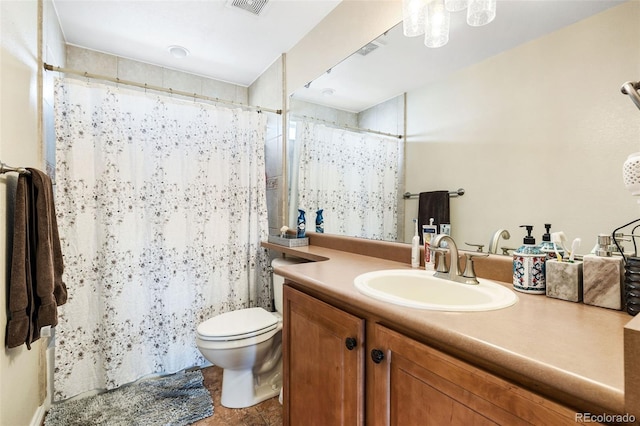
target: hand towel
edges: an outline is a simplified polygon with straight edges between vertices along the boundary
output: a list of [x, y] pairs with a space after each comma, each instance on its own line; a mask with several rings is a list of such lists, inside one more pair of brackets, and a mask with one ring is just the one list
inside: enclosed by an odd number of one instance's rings
[[66, 303], [67, 297], [66, 284], [62, 281], [63, 261], [59, 239], [51, 179], [44, 173], [36, 169], [28, 169], [31, 175], [20, 174], [16, 190], [16, 203], [14, 221], [14, 234], [9, 294], [9, 305], [10, 315], [7, 327], [7, 347], [15, 347], [25, 343], [30, 350], [32, 342], [39, 339], [41, 327], [57, 325], [57, 307]]
[[434, 218], [434, 224], [436, 225], [439, 233], [440, 224], [446, 223], [446, 224], [450, 223], [450, 209], [449, 211], [450, 198], [448, 190], [441, 190], [439, 191], [423, 192], [419, 194], [418, 221], [418, 228], [421, 244], [423, 244], [422, 233], [422, 224], [430, 224], [430, 218]]

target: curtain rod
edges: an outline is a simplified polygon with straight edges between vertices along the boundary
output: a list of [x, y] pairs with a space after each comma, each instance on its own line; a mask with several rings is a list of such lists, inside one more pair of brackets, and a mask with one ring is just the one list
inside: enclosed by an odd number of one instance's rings
[[194, 93], [190, 93], [173, 89], [125, 80], [71, 69], [54, 66], [44, 63], [44, 70], [62, 73], [78, 75], [88, 78], [113, 82], [120, 84], [132, 86], [162, 92], [183, 96], [196, 99], [200, 99], [213, 102], [227, 104], [253, 110], [260, 112], [269, 112], [281, 115], [283, 110], [279, 109], [273, 109], [256, 106], [253, 106], [222, 99]]
[[333, 126], [350, 130], [366, 132], [380, 135], [387, 136], [399, 139], [403, 139], [403, 136], [395, 134], [373, 130], [372, 129], [360, 128], [341, 124], [327, 120], [301, 115], [303, 116], [296, 116], [299, 118], [306, 119], [323, 123], [328, 124]]

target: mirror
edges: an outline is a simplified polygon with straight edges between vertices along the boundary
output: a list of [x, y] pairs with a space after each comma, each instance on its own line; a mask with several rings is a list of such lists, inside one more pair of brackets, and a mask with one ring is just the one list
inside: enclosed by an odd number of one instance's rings
[[[637, 26], [640, 4], [633, 1], [550, 1], [540, 2], [500, 1], [495, 21], [483, 27], [468, 27], [461, 13], [452, 13], [449, 43], [438, 49], [428, 49], [419, 38], [403, 37], [400, 24], [372, 42], [377, 47], [365, 57], [356, 53], [291, 96], [291, 118], [317, 108], [338, 124], [343, 114], [359, 114], [395, 99], [395, 131], [405, 125], [405, 114], [407, 139], [404, 149], [404, 179], [400, 179], [397, 193], [465, 189], [465, 195], [451, 200], [452, 235], [462, 249], [476, 250], [465, 243], [488, 245], [493, 231], [506, 228], [512, 237], [499, 246], [519, 247], [525, 232], [519, 225], [534, 225], [534, 235], [539, 243], [546, 223], [552, 223], [552, 231], [563, 231], [570, 241], [579, 236], [583, 242], [578, 253], [589, 253], [599, 233], [610, 233], [616, 228], [638, 217], [636, 202], [623, 185], [621, 168], [628, 155], [640, 150], [640, 114], [620, 89], [624, 82], [638, 79], [637, 71], [640, 66], [640, 35]], [[409, 243], [413, 233], [412, 218], [418, 214], [417, 199], [404, 200], [399, 196], [398, 239]], [[366, 124], [377, 131], [375, 120]]]

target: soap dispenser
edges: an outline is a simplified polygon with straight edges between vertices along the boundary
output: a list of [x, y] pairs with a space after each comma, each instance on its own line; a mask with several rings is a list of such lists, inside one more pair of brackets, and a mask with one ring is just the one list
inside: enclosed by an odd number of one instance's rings
[[611, 249], [611, 235], [605, 234], [600, 234], [597, 238], [597, 245], [594, 252], [583, 256], [583, 302], [586, 304], [608, 308], [616, 310], [621, 310], [623, 306], [622, 302], [624, 275], [625, 274], [622, 256], [613, 256]]
[[528, 234], [523, 240], [523, 245], [514, 252], [513, 259], [513, 285], [515, 290], [526, 293], [535, 294], [546, 294], [545, 271], [545, 265], [546, 255], [536, 244], [535, 239], [532, 235], [533, 225], [520, 225], [526, 229]]
[[[542, 237], [542, 241], [539, 246], [540, 250], [545, 254], [548, 260], [557, 258], [555, 251], [554, 246], [551, 240], [551, 236], [550, 232], [551, 224], [544, 224], [546, 231]], [[561, 249], [557, 248], [561, 256], [564, 254]]]
[[297, 225], [297, 238], [304, 238], [305, 236], [306, 228], [306, 224], [305, 211], [301, 209], [298, 209], [299, 215], [298, 214]]

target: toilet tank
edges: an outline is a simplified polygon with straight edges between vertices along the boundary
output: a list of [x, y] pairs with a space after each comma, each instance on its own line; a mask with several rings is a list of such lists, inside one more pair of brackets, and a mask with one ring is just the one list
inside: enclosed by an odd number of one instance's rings
[[[276, 311], [282, 313], [283, 295], [283, 291], [284, 277], [280, 276], [274, 272], [272, 273], [273, 281], [273, 294]], [[309, 262], [307, 260], [299, 258], [289, 257], [287, 258], [275, 258], [271, 261], [271, 265], [273, 268], [283, 266]]]

